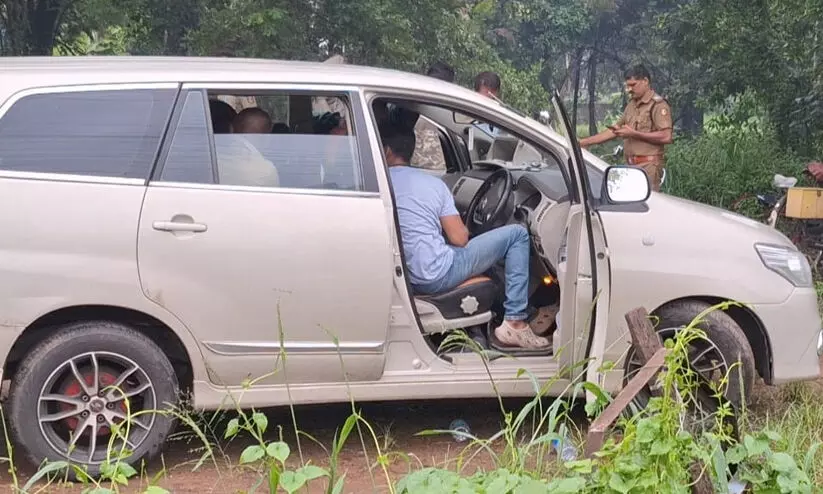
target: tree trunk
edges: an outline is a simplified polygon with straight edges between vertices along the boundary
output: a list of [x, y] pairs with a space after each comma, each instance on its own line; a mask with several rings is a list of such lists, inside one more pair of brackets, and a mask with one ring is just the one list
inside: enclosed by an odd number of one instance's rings
[[681, 114], [679, 119], [681, 123], [681, 127], [684, 133], [690, 136], [698, 136], [702, 133], [704, 120], [704, 116], [703, 111], [697, 108], [694, 96], [690, 93], [684, 100], [681, 106], [680, 111]]
[[587, 80], [588, 86], [589, 128], [589, 135], [592, 136], [598, 133], [597, 120], [597, 114], [596, 110], [597, 106], [596, 79], [598, 58], [596, 53], [592, 51], [589, 58], [589, 68]]
[[572, 122], [572, 131], [575, 131], [577, 124], [578, 107], [580, 87], [581, 77], [580, 77], [582, 61], [582, 49], [578, 49], [573, 60], [573, 101], [571, 114]]
[[3, 3], [3, 26], [6, 38], [8, 54], [13, 55], [37, 55], [48, 56], [52, 54], [59, 27], [64, 13], [73, 0], [10, 0]]

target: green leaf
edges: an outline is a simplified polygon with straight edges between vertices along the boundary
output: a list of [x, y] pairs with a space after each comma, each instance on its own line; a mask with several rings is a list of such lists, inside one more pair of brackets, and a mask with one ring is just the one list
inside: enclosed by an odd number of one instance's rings
[[582, 474], [588, 474], [592, 473], [593, 469], [593, 465], [592, 460], [586, 459], [584, 460], [579, 460], [567, 462], [565, 463], [565, 467], [570, 470], [577, 473]]
[[266, 450], [262, 446], [258, 445], [251, 445], [246, 448], [241, 454], [240, 460], [240, 464], [244, 464], [256, 462], [263, 458], [266, 454]]
[[337, 456], [342, 449], [346, 442], [350, 434], [357, 423], [358, 417], [356, 414], [351, 414], [347, 419], [344, 424], [341, 431], [340, 435], [335, 442], [333, 446], [333, 456]]
[[769, 465], [775, 470], [782, 473], [786, 473], [791, 471], [797, 469], [796, 463], [792, 456], [786, 453], [780, 452], [774, 454], [769, 460]]
[[117, 466], [119, 472], [124, 475], [128, 478], [131, 478], [137, 475], [138, 473], [130, 464], [126, 463], [119, 463]]
[[303, 487], [307, 481], [307, 479], [305, 475], [299, 471], [295, 472], [288, 471], [281, 473], [280, 482], [280, 486], [284, 488], [290, 494], [298, 490]]
[[728, 463], [733, 464], [739, 464], [745, 460], [746, 456], [746, 448], [742, 445], [738, 444], [731, 448], [726, 452], [726, 459]]
[[224, 439], [229, 439], [227, 438], [234, 437], [239, 431], [239, 418], [231, 419], [227, 425], [226, 430], [224, 435]]
[[651, 443], [657, 438], [659, 429], [659, 424], [653, 420], [647, 419], [643, 419], [638, 422], [637, 427], [637, 441], [642, 444], [645, 443]]
[[629, 483], [625, 482], [623, 478], [617, 473], [612, 473], [608, 484], [610, 488], [622, 494], [626, 494], [630, 491], [632, 487]]
[[579, 492], [584, 492], [584, 488], [586, 487], [586, 481], [581, 477], [574, 477], [560, 480], [549, 484], [548, 488], [542, 492], [550, 492], [553, 494], [575, 494]]
[[751, 436], [747, 435], [744, 439], [744, 444], [746, 448], [748, 457], [752, 457], [761, 455], [769, 450], [769, 444], [767, 440], [757, 439]]
[[269, 473], [269, 493], [275, 493], [279, 484], [280, 480], [280, 472], [276, 465], [271, 465]]
[[268, 456], [277, 460], [281, 463], [285, 463], [290, 454], [290, 448], [287, 443], [281, 442], [273, 442], [268, 445], [266, 449], [266, 453]]
[[663, 439], [661, 438], [653, 443], [649, 454], [653, 456], [662, 456], [668, 454], [672, 449], [674, 445], [670, 439]]
[[335, 484], [333, 490], [332, 489], [332, 494], [342, 494], [345, 484], [345, 475], [344, 473], [338, 480]]
[[252, 420], [256, 427], [259, 433], [262, 434], [267, 430], [268, 423], [268, 419], [265, 414], [259, 412], [255, 412], [252, 417]]
[[307, 465], [297, 470], [305, 476], [308, 481], [323, 477], [328, 477], [329, 475], [328, 471], [320, 467], [313, 465]]
[[145, 494], [170, 494], [170, 492], [163, 488], [158, 486], [149, 486], [144, 493]]
[[37, 471], [29, 480], [22, 489], [23, 492], [29, 492], [32, 487], [43, 478], [58, 471], [66, 469], [70, 466], [66, 461], [58, 461], [56, 462], [48, 463]]

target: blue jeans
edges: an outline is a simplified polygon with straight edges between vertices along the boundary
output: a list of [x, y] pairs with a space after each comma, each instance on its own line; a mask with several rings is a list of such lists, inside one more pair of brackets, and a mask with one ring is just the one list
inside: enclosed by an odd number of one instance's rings
[[414, 285], [416, 290], [425, 294], [439, 293], [450, 290], [471, 278], [485, 273], [501, 259], [505, 259], [505, 298], [504, 307], [506, 320], [525, 320], [527, 316], [529, 273], [529, 261], [530, 247], [528, 230], [520, 225], [508, 225], [487, 232], [472, 239], [463, 248], [453, 247], [454, 255], [453, 262], [449, 270], [440, 278], [424, 285]]

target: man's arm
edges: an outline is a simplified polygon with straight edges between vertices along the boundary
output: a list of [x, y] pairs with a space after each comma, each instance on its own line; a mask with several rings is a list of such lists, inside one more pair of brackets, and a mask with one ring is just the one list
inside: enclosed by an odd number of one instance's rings
[[440, 216], [441, 225], [449, 243], [457, 247], [463, 247], [468, 243], [469, 237], [468, 230], [459, 215]]
[[618, 136], [611, 129], [607, 129], [593, 136], [584, 138], [579, 141], [581, 147], [585, 148], [594, 145], [600, 144], [611, 140]]
[[468, 243], [469, 237], [468, 230], [460, 217], [455, 205], [451, 192], [444, 182], [438, 180], [439, 184], [438, 188], [440, 195], [440, 200], [441, 204], [439, 217], [442, 229], [449, 243], [457, 247], [463, 247]]

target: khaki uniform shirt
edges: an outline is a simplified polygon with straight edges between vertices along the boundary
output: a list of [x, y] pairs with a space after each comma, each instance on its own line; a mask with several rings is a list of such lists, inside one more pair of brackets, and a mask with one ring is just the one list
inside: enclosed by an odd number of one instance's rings
[[[664, 98], [650, 90], [639, 100], [631, 100], [626, 107], [622, 116], [615, 126], [620, 127], [626, 125], [640, 132], [654, 132], [673, 128], [673, 125], [670, 106]], [[626, 157], [639, 156], [660, 156], [662, 161], [665, 146], [653, 144], [640, 140], [626, 138], [624, 142], [624, 152]]]
[[428, 169], [432, 169], [445, 170], [446, 166], [438, 130], [429, 122], [422, 117], [419, 117], [415, 125], [414, 130], [416, 140], [414, 153], [411, 162], [413, 166]]

